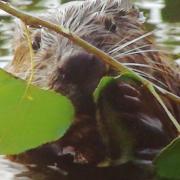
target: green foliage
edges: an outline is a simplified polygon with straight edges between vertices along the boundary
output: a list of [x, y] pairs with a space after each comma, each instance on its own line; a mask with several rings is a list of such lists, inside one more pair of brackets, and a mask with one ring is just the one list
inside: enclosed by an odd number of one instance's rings
[[72, 118], [73, 120], [74, 111], [73, 107], [70, 101], [65, 97], [60, 95], [53, 92], [42, 90], [30, 84], [27, 91], [27, 85], [25, 81], [16, 78], [2, 70], [0, 70], [0, 154], [17, 154], [24, 151], [31, 149], [48, 142], [54, 141], [63, 136], [66, 131], [71, 124]]
[[102, 78], [100, 82], [94, 92], [94, 99], [96, 103], [98, 100], [98, 98], [101, 93], [104, 89], [105, 88], [111, 83], [117, 81], [119, 79], [130, 82], [130, 81], [136, 83], [134, 82], [139, 83], [139, 79], [135, 76], [133, 75], [135, 74], [131, 73], [127, 72], [129, 73], [125, 73], [121, 75], [114, 77], [110, 76], [106, 76]]
[[159, 155], [155, 160], [154, 162], [156, 170], [157, 173], [160, 178], [172, 180], [180, 180], [180, 137], [179, 137], [176, 139], [171, 143], [163, 150], [162, 151]]
[[94, 98], [95, 102], [97, 102], [99, 97], [99, 96], [104, 88], [110, 83], [116, 80], [112, 77], [110, 76], [106, 76], [102, 78], [94, 92]]

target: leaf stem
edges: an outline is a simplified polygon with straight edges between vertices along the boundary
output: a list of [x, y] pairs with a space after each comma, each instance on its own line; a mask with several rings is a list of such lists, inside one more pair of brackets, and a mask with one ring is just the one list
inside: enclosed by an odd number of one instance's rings
[[30, 75], [27, 82], [27, 86], [23, 97], [24, 97], [26, 96], [30, 85], [33, 80], [34, 72], [34, 59], [33, 61], [34, 56], [34, 52], [32, 46], [32, 41], [31, 36], [26, 24], [23, 23], [25, 22], [22, 22], [25, 30], [25, 37], [26, 37], [29, 49], [30, 57]]

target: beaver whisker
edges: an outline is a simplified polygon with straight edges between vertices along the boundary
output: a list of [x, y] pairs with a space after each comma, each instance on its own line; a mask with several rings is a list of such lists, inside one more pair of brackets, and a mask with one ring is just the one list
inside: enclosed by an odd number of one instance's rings
[[126, 51], [121, 53], [122, 54], [126, 54], [132, 52], [136, 51], [135, 52], [137, 51], [134, 50], [142, 50], [144, 48], [151, 47], [152, 45], [153, 44], [149, 44], [141, 46], [140, 46]]
[[43, 75], [45, 76], [37, 74], [35, 75], [39, 78], [47, 78], [49, 76], [47, 75]]
[[149, 68], [160, 71], [160, 72], [164, 72], [165, 74], [166, 71], [159, 69], [150, 65], [137, 63], [122, 63], [122, 64], [127, 66], [130, 67], [132, 66], [141, 67]]
[[[129, 66], [127, 67], [132, 66], [143, 67], [154, 68], [153, 66], [145, 64], [135, 63], [121, 63], [124, 65]], [[155, 68], [155, 69], [156, 69], [157, 68]]]
[[[124, 52], [119, 53], [121, 52], [115, 52], [111, 54], [112, 56], [116, 54], [120, 54], [121, 55], [126, 54], [131, 52], [135, 52], [133, 51], [137, 52], [134, 50], [143, 50], [143, 48], [149, 48], [147, 47], [151, 48], [152, 44], [147, 44], [145, 45], [136, 47], [132, 49], [128, 50]], [[111, 53], [111, 52], [110, 51], [110, 53]]]
[[149, 79], [149, 80], [153, 80], [158, 83], [162, 85], [164, 88], [168, 88], [167, 85], [166, 85], [162, 82], [158, 80], [151, 75], [142, 71], [132, 68], [131, 69], [140, 75]]
[[109, 54], [112, 54], [115, 50], [116, 48], [120, 46], [123, 42], [123, 41], [127, 42], [127, 40], [132, 36], [130, 35], [128, 36], [127, 36], [121, 39], [118, 43], [114, 44], [112, 44], [108, 51]]
[[[33, 84], [37, 84], [35, 85], [43, 83], [44, 81], [46, 84], [47, 80], [45, 79], [40, 79], [42, 80], [37, 80], [33, 81]], [[43, 89], [46, 89], [44, 88], [49, 89], [49, 87], [44, 87], [43, 85]]]
[[165, 51], [161, 49], [150, 49], [148, 50], [142, 50], [129, 53], [126, 54], [126, 55], [139, 54], [150, 52], [161, 52], [165, 53]]
[[29, 74], [33, 73], [34, 76], [42, 77], [43, 77], [43, 78], [48, 76], [46, 75], [41, 75], [41, 72], [29, 70], [25, 71], [15, 73], [17, 77], [18, 76], [21, 76], [19, 77], [23, 76], [28, 77], [29, 75]]
[[137, 54], [141, 54], [149, 52], [165, 52], [163, 50], [153, 49], [149, 49], [151, 50], [147, 50], [137, 51], [126, 54], [125, 53], [114, 56], [114, 58], [121, 58], [125, 56]]
[[146, 33], [140, 36], [139, 37], [127, 42], [116, 48], [112, 51], [111, 50], [111, 54], [112, 52], [116, 52], [116, 53], [128, 46], [142, 39], [147, 37], [148, 36], [152, 35], [154, 32], [155, 31], [151, 31], [151, 32]]
[[150, 68], [159, 72], [165, 73], [165, 74], [169, 75], [170, 73], [157, 67], [154, 67], [150, 65], [145, 64], [133, 63], [123, 63], [121, 64], [125, 65], [129, 67], [133, 66], [140, 67]]
[[149, 58], [150, 63], [155, 65], [160, 66], [166, 68], [166, 65], [165, 67], [164, 62], [156, 62], [150, 59]]

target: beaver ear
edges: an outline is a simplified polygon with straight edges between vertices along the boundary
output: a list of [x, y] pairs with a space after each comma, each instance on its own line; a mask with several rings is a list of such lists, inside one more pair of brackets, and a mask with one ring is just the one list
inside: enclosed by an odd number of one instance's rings
[[[25, 27], [23, 23], [18, 19], [15, 20], [14, 32], [15, 36], [12, 38], [14, 38], [13, 41], [13, 50], [16, 51], [16, 50], [20, 45], [26, 43], [24, 44], [28, 44], [27, 41], [25, 34]], [[28, 28], [32, 37], [32, 46], [34, 50], [38, 50], [40, 48], [41, 36], [41, 29], [35, 30], [34, 31], [33, 27], [29, 26]]]
[[32, 39], [32, 46], [34, 50], [36, 50], [40, 49], [41, 45], [41, 30], [37, 30], [34, 34], [33, 32]]

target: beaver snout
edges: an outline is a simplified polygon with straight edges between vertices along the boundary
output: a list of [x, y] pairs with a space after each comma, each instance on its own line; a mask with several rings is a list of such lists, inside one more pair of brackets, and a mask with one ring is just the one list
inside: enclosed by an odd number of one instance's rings
[[105, 64], [94, 55], [86, 53], [87, 52], [77, 52], [77, 53], [64, 56], [61, 60], [58, 68], [60, 80], [64, 83], [69, 84], [73, 84], [79, 87], [80, 89], [88, 87], [89, 91], [93, 91], [95, 88], [98, 82], [104, 74], [105, 74], [106, 70]]
[[93, 92], [97, 85], [100, 79], [105, 75], [106, 71], [106, 65], [94, 55], [86, 53], [87, 52], [76, 52], [78, 53], [70, 54], [66, 55], [61, 58], [52, 83], [52, 88], [57, 91], [61, 92], [68, 92], [72, 90], [67, 88], [70, 86], [73, 90], [73, 86], [74, 87], [82, 92], [82, 91], [89, 94]]

